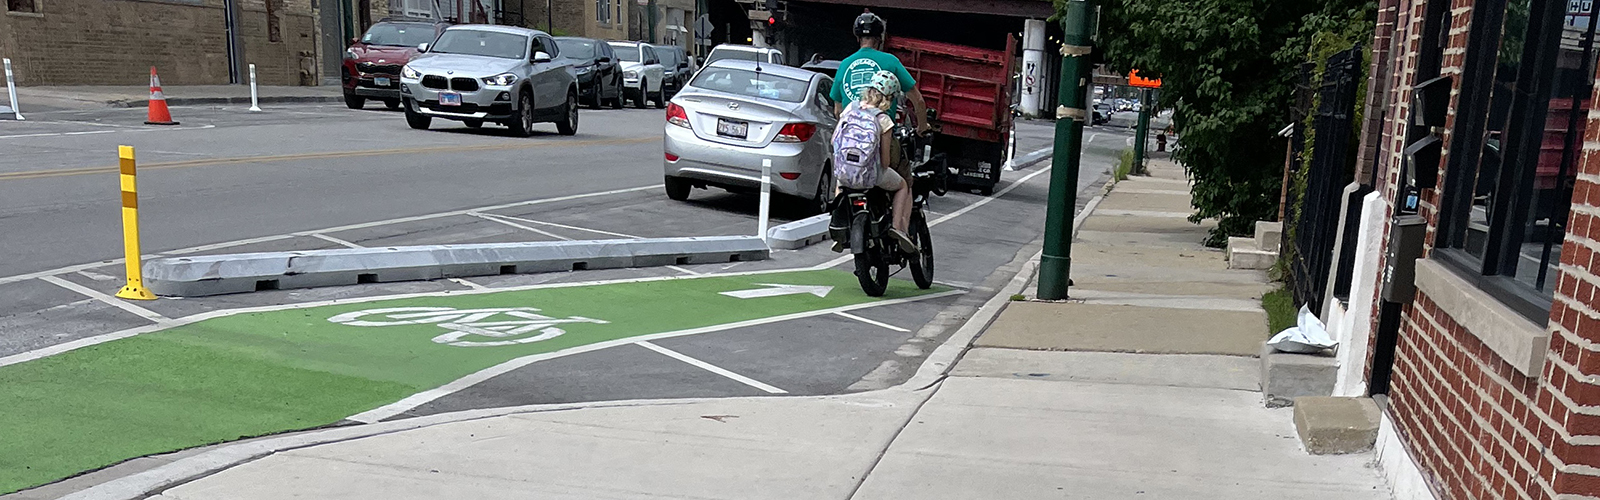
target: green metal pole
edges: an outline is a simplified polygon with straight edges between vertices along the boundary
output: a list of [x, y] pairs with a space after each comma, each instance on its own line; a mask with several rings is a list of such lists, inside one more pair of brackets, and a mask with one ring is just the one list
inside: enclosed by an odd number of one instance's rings
[[656, 15], [657, 6], [655, 0], [650, 0], [648, 3], [648, 12], [647, 19], [649, 23], [649, 28], [648, 33], [649, 39], [649, 43], [653, 44], [657, 43], [656, 36], [656, 26], [657, 22]]
[[1084, 122], [1087, 118], [1085, 108], [1092, 66], [1089, 57], [1094, 18], [1093, 7], [1087, 0], [1068, 0], [1062, 18], [1064, 32], [1055, 136], [1043, 252], [1039, 273], [1038, 298], [1046, 300], [1066, 300], [1071, 282], [1070, 278], [1072, 233]]
[[1140, 89], [1140, 110], [1137, 123], [1135, 142], [1135, 159], [1132, 169], [1135, 173], [1142, 174], [1146, 173], [1146, 164], [1147, 139], [1149, 127], [1152, 93], [1150, 89]]

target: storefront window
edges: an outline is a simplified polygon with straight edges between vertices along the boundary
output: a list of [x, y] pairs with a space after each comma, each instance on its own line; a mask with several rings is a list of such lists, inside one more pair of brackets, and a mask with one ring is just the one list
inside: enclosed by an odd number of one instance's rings
[[[1481, 282], [1533, 317], [1547, 313], [1566, 225], [1575, 173], [1593, 90], [1595, 67], [1593, 0], [1501, 0], [1504, 16], [1485, 16], [1499, 23], [1496, 43], [1479, 44], [1467, 57], [1492, 57], [1493, 61], [1479, 60], [1474, 74], [1464, 75], [1461, 111], [1478, 115], [1458, 122], [1468, 124], [1455, 132], [1464, 135], [1481, 122], [1482, 132], [1474, 150], [1452, 159], [1441, 217], [1441, 255], [1486, 278]], [[1488, 86], [1487, 93], [1466, 88], [1473, 85]]]

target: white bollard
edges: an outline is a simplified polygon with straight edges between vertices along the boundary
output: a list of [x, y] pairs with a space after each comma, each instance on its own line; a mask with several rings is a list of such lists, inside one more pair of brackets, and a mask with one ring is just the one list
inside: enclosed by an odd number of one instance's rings
[[1014, 125], [1009, 134], [1009, 141], [1005, 164], [1003, 168], [1004, 171], [1014, 171], [1016, 166], [1014, 161], [1016, 152], [1016, 131]]
[[17, 96], [14, 81], [14, 76], [11, 64], [11, 60], [6, 57], [3, 61], [6, 83], [9, 99], [8, 103], [13, 113], [16, 120], [21, 121], [26, 120], [20, 112], [20, 107], [17, 102]]
[[256, 65], [252, 63], [249, 66], [250, 85], [251, 95], [251, 102], [252, 104], [248, 111], [253, 112], [260, 112], [262, 111], [258, 104], [258, 97], [256, 75]]
[[770, 159], [763, 159], [762, 163], [761, 186], [759, 204], [758, 227], [758, 236], [765, 241], [768, 237], [768, 232], [770, 208], [771, 172], [772, 163]]

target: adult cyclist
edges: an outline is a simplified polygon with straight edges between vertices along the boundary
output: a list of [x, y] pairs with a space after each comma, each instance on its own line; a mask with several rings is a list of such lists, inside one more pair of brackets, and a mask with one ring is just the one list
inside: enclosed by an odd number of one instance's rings
[[[912, 106], [919, 133], [926, 133], [932, 127], [924, 118], [926, 114], [926, 103], [916, 86], [916, 82], [896, 56], [882, 51], [886, 22], [876, 14], [866, 11], [853, 22], [853, 32], [858, 39], [860, 49], [840, 62], [831, 92], [836, 114], [841, 113], [845, 106], [859, 99], [863, 91], [871, 85], [873, 77], [880, 71], [890, 71], [899, 79], [901, 90]], [[898, 101], [888, 111], [891, 117], [898, 117]]]

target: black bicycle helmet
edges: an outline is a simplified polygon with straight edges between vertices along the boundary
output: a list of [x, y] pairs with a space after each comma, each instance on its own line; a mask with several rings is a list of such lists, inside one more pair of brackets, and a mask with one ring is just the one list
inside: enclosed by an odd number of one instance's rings
[[880, 37], [885, 33], [886, 23], [882, 18], [864, 9], [864, 13], [858, 16], [853, 23], [853, 31], [856, 37]]

